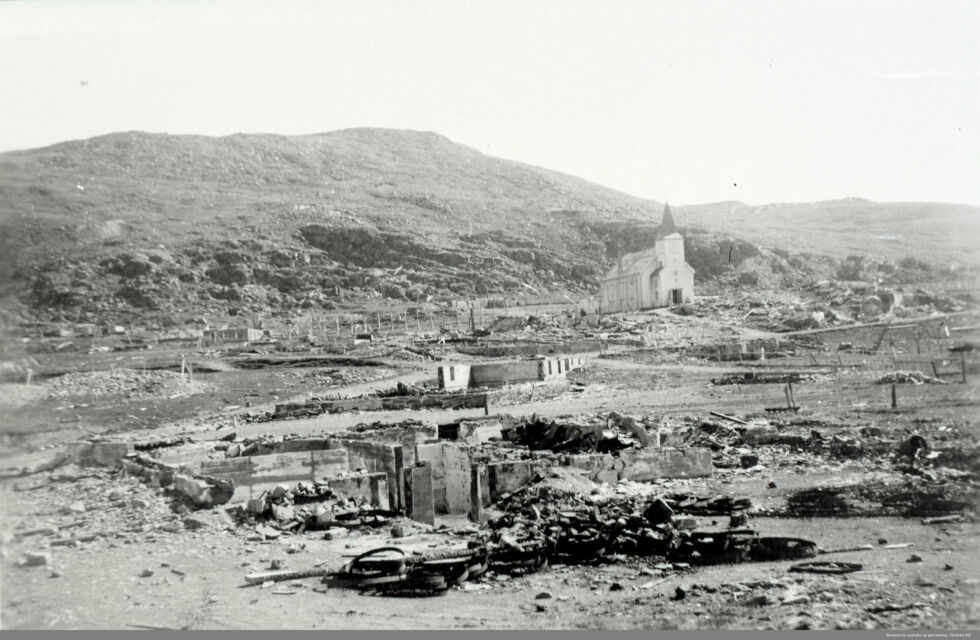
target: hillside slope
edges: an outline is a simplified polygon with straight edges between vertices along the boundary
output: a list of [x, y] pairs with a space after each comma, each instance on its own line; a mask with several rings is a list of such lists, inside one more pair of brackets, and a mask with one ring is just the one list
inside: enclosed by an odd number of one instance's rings
[[738, 202], [725, 202], [686, 207], [683, 212], [690, 224], [702, 226], [760, 244], [801, 253], [808, 252], [842, 258], [851, 255], [883, 258], [895, 261], [908, 257], [946, 265], [975, 263], [980, 261], [980, 207], [966, 205], [935, 203], [875, 203], [858, 197], [840, 200], [809, 203], [781, 203], [753, 206]]
[[[487, 156], [432, 133], [375, 129], [356, 129], [307, 136], [239, 135], [217, 138], [138, 133], [119, 133], [32, 150], [0, 154], [0, 296], [21, 301], [32, 315], [94, 320], [113, 314], [338, 307], [378, 297], [414, 300], [506, 294], [560, 292], [589, 295], [621, 246], [627, 252], [650, 245], [663, 207], [564, 174]], [[828, 228], [828, 218], [806, 210], [756, 208], [743, 210], [707, 205], [677, 210], [676, 219], [687, 230], [689, 258], [704, 283], [711, 281], [784, 284], [832, 273], [841, 251], [840, 228]], [[917, 223], [914, 215], [894, 216], [894, 206], [863, 202], [847, 207], [850, 229], [900, 225], [897, 233], [910, 235]], [[977, 209], [923, 204], [931, 216], [975, 231]], [[937, 225], [954, 242], [963, 229]], [[909, 254], [929, 258], [935, 249], [931, 245]], [[773, 249], [815, 254], [801, 259]], [[953, 252], [943, 259], [966, 260]]]

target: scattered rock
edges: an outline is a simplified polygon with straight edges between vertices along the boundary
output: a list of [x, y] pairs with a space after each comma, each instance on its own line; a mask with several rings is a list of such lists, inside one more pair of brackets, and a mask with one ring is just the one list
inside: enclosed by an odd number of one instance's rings
[[87, 509], [83, 502], [79, 501], [76, 501], [62, 509], [62, 512], [66, 514], [79, 513], [85, 513]]
[[255, 529], [257, 533], [265, 539], [275, 539], [280, 538], [281, 532], [269, 526], [265, 525], [258, 525]]
[[793, 630], [808, 630], [812, 629], [811, 623], [805, 617], [797, 616], [788, 619], [786, 622], [786, 627]]
[[140, 577], [150, 577], [154, 575], [154, 571], [149, 569], [145, 569], [140, 575]]
[[293, 520], [295, 517], [295, 511], [293, 507], [288, 505], [280, 505], [274, 504], [270, 506], [272, 514], [275, 519], [281, 522], [287, 522]]
[[552, 593], [548, 591], [543, 591], [538, 593], [535, 597], [536, 600], [550, 599], [553, 597]]
[[740, 603], [744, 606], [751, 607], [760, 607], [772, 604], [772, 600], [767, 595], [763, 594], [761, 595], [753, 596], [745, 599]]
[[916, 554], [911, 554], [906, 561], [906, 562], [911, 563], [916, 563], [921, 562], [923, 561], [922, 557]]
[[48, 552], [25, 552], [24, 561], [25, 566], [43, 566], [51, 563], [51, 554]]
[[683, 587], [678, 586], [675, 590], [672, 600], [677, 601], [685, 599], [687, 596], [687, 591], [682, 588]]
[[272, 490], [271, 496], [274, 500], [282, 497], [286, 495], [290, 490], [289, 486], [284, 484], [279, 484]]

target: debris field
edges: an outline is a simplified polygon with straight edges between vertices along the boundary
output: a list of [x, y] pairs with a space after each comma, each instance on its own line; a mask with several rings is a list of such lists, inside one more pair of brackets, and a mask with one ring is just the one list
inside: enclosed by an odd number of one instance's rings
[[977, 378], [971, 348], [978, 313], [960, 305], [947, 313], [860, 325], [848, 316], [845, 289], [822, 283], [836, 294], [833, 317], [793, 305], [715, 296], [677, 308], [590, 317], [582, 311], [471, 319], [470, 331], [454, 324], [322, 340], [257, 332], [258, 344], [205, 343], [198, 337], [121, 344], [115, 336], [75, 338], [69, 350], [58, 335], [3, 378], [4, 456], [1, 461], [3, 628], [415, 628], [972, 629], [980, 619], [977, 504], [980, 466]]

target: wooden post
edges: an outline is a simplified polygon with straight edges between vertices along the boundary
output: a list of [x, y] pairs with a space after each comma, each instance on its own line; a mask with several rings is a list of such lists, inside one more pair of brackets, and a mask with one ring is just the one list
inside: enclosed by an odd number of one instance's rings
[[470, 323], [471, 333], [475, 333], [476, 329], [475, 322], [475, 311], [473, 305], [470, 308]]
[[382, 324], [381, 319], [380, 312], [376, 312], [377, 321], [377, 325], [378, 333], [380, 334], [382, 330]]
[[789, 393], [790, 402], [791, 408], [796, 408], [795, 398], [792, 385], [790, 381], [787, 386]]
[[967, 380], [967, 367], [966, 352], [961, 350], [961, 382], [966, 384]]
[[784, 386], [784, 394], [787, 406], [787, 408], [791, 408], [792, 407], [788, 386]]
[[483, 494], [483, 489], [481, 481], [481, 471], [482, 465], [474, 462], [471, 466], [471, 482], [470, 511], [469, 516], [472, 521], [478, 523], [482, 522], [483, 510], [482, 500]]
[[891, 405], [892, 409], [897, 408], [897, 395], [896, 384], [893, 383], [891, 386]]
[[[26, 383], [29, 387], [30, 384], [31, 386], [33, 373], [32, 369], [28, 368], [26, 374]], [[965, 365], [964, 367], [964, 376], [965, 374]], [[964, 380], [965, 382], [965, 377]]]
[[341, 334], [341, 330], [339, 316], [335, 316], [336, 326], [336, 333], [339, 338]]

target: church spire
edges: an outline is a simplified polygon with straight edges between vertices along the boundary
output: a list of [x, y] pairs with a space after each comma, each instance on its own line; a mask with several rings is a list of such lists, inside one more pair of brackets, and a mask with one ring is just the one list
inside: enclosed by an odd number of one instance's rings
[[661, 238], [677, 232], [677, 229], [673, 219], [669, 205], [665, 203], [662, 221], [657, 233]]

